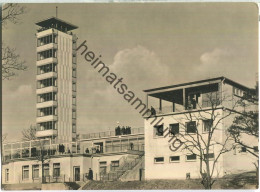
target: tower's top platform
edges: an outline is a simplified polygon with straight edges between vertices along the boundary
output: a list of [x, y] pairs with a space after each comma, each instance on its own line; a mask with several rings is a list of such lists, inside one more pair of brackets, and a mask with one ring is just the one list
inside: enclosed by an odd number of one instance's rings
[[58, 17], [50, 17], [50, 18], [42, 20], [43, 21], [36, 22], [36, 25], [46, 28], [51, 28], [53, 27], [66, 29], [68, 31], [73, 30], [78, 28], [79, 27], [70, 23], [57, 18]]

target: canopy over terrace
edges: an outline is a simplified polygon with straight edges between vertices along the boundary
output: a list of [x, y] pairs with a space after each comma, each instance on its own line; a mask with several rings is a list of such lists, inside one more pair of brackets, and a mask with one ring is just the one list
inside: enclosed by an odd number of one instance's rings
[[[154, 107], [150, 100], [155, 98], [160, 101], [154, 104], [156, 105], [160, 104], [158, 108], [155, 107], [155, 111], [158, 113], [163, 113], [180, 112], [189, 109], [195, 109], [199, 107], [203, 108], [205, 107], [209, 107], [212, 98], [216, 100], [221, 101], [222, 93], [222, 82], [232, 85], [241, 89], [245, 91], [252, 91], [248, 88], [231, 80], [224, 77], [215, 78], [197, 81], [162, 87], [152, 89], [144, 90], [147, 94], [147, 100], [146, 107]], [[164, 103], [168, 103], [167, 106], [163, 105]]]

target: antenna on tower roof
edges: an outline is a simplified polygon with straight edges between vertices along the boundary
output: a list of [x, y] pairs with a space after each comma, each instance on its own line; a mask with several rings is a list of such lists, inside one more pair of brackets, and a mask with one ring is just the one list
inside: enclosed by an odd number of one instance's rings
[[56, 6], [56, 18], [58, 18], [58, 6]]

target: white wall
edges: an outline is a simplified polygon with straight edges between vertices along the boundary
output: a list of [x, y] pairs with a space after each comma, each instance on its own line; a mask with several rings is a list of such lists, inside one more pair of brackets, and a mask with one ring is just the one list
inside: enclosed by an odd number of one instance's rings
[[[186, 155], [188, 151], [182, 150], [180, 149], [174, 152], [169, 147], [173, 140], [170, 143], [169, 141], [171, 137], [169, 135], [165, 137], [154, 137], [153, 125], [149, 124], [152, 122], [153, 118], [148, 119], [150, 120], [145, 120], [145, 179], [186, 179], [186, 173], [190, 173], [191, 178], [196, 178], [200, 177], [199, 170], [199, 160], [197, 156], [197, 160], [192, 162], [186, 161]], [[169, 124], [176, 123], [180, 123], [180, 132], [185, 136], [184, 126], [183, 128], [181, 124], [185, 125], [184, 124], [190, 120], [182, 113], [177, 114], [169, 115], [163, 117], [164, 128], [169, 127]], [[214, 135], [213, 140], [220, 142], [223, 140], [224, 134], [222, 130], [222, 120], [218, 125]], [[220, 158], [218, 164], [217, 162], [215, 173], [214, 171], [214, 176], [219, 176], [223, 175], [222, 162], [222, 158]], [[174, 163], [169, 161], [170, 156], [180, 156], [180, 161]], [[164, 163], [154, 163], [154, 157], [164, 157]], [[198, 121], [198, 130], [202, 133], [202, 121]], [[214, 153], [218, 154], [219, 148], [220, 147], [214, 146]], [[222, 113], [221, 108], [215, 112], [221, 117]], [[209, 134], [204, 133], [206, 134], [201, 134], [205, 141], [208, 135]], [[208, 115], [202, 112], [201, 115], [205, 117], [210, 118]], [[196, 117], [195, 119], [199, 117], [198, 113], [193, 113]], [[162, 117], [157, 117], [157, 121]], [[179, 146], [176, 142], [174, 146]], [[216, 122], [220, 119], [218, 119], [213, 122]], [[167, 131], [163, 134], [166, 135]]]
[[72, 36], [62, 32], [58, 31], [58, 57], [57, 55], [58, 61], [57, 67], [58, 79], [57, 83], [58, 89], [57, 99], [58, 101], [58, 138], [59, 142], [71, 142], [72, 140]]

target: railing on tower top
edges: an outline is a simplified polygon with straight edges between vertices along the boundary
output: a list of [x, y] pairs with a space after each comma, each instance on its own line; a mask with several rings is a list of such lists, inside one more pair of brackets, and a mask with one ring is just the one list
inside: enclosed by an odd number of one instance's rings
[[101, 138], [115, 136], [126, 135], [143, 134], [144, 134], [144, 128], [142, 127], [138, 128], [131, 128], [131, 129], [130, 133], [122, 134], [116, 134], [116, 133], [115, 129], [114, 131], [96, 132], [98, 133], [81, 134], [80, 137], [81, 140], [86, 139]]

